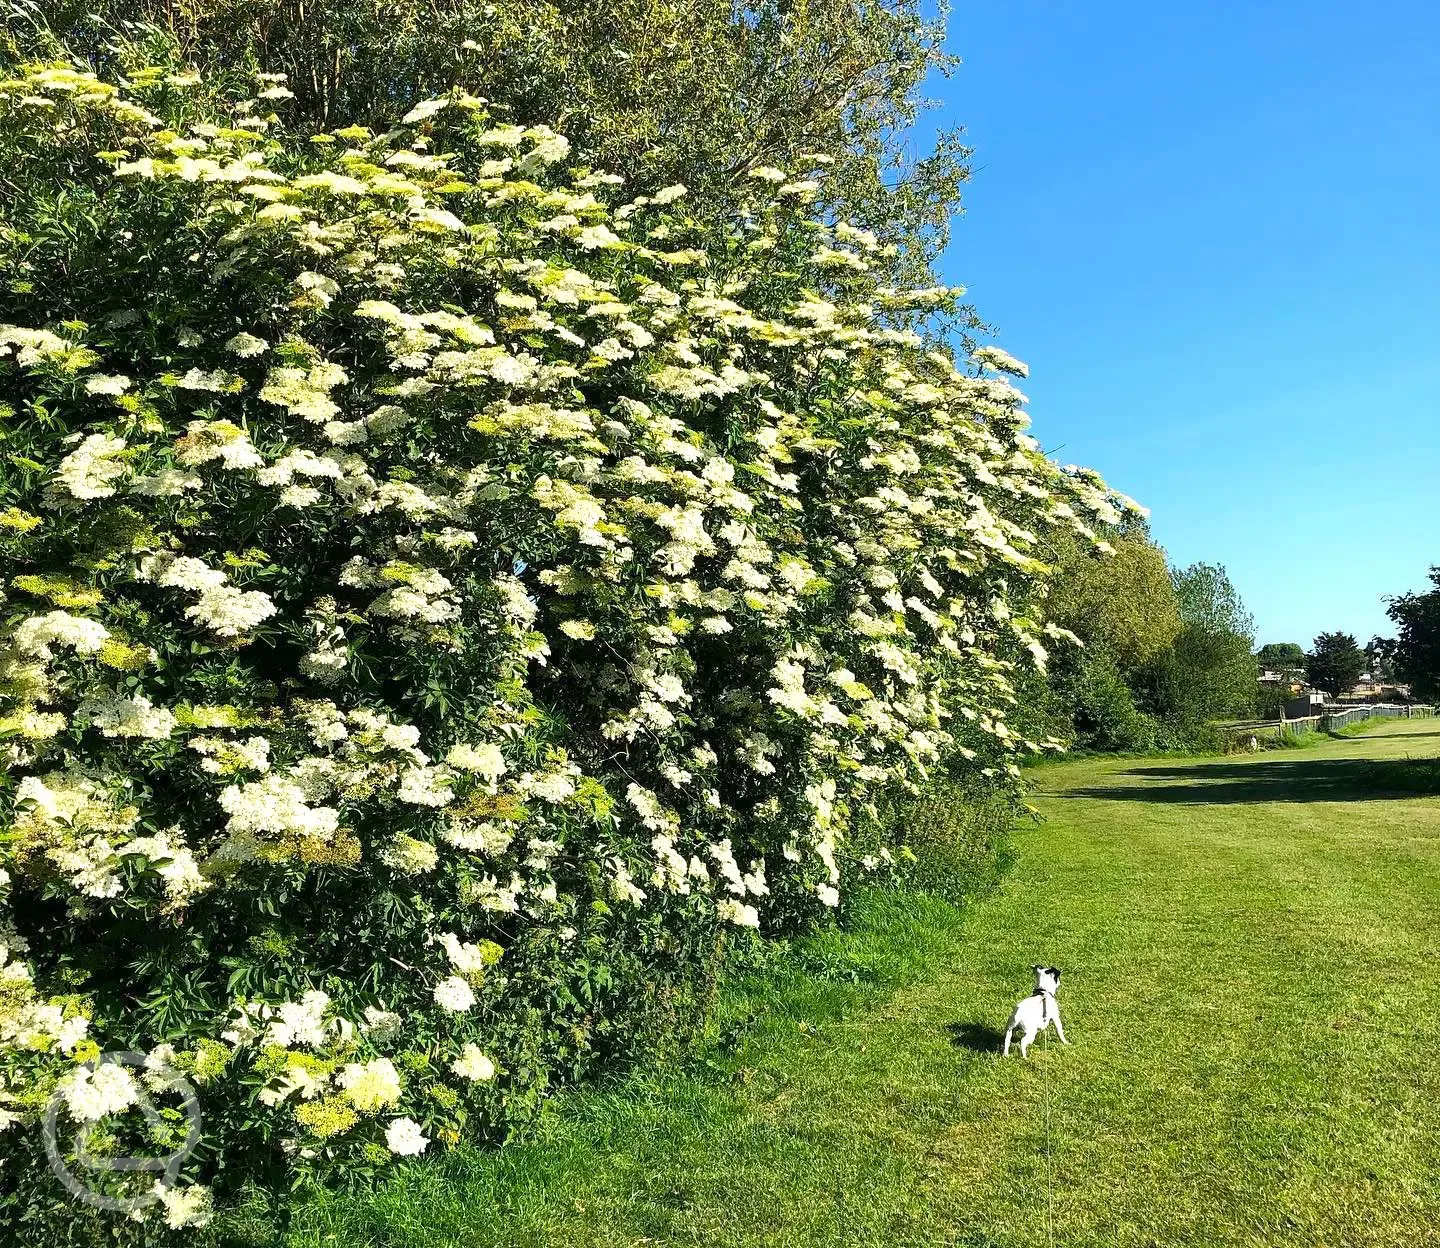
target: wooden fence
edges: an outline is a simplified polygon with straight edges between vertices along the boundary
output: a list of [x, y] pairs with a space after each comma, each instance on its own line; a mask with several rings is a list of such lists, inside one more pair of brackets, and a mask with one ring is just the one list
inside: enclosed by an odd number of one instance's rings
[[1430, 705], [1385, 704], [1365, 704], [1356, 706], [1325, 706], [1316, 716], [1222, 725], [1231, 749], [1244, 749], [1251, 736], [1258, 740], [1278, 736], [1285, 733], [1332, 732], [1361, 721], [1382, 718], [1423, 718], [1435, 716], [1436, 708]]

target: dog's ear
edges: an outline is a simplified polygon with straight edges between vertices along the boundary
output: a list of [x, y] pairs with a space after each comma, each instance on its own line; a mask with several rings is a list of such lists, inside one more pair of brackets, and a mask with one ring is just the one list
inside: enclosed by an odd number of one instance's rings
[[1048, 968], [1050, 972], [1058, 982], [1060, 980], [1062, 973], [1059, 968], [1052, 967]]
[[1040, 965], [1032, 965], [1032, 971], [1038, 974], [1047, 968]]

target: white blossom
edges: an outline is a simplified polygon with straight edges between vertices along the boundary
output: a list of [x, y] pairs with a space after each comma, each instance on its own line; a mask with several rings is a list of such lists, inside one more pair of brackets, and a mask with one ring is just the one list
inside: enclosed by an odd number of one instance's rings
[[417, 1155], [424, 1151], [430, 1141], [424, 1134], [419, 1124], [409, 1117], [402, 1117], [391, 1122], [386, 1131], [386, 1145], [392, 1153], [404, 1156]]
[[486, 1082], [494, 1077], [496, 1068], [492, 1060], [481, 1051], [476, 1044], [465, 1044], [460, 1057], [451, 1063], [451, 1070], [462, 1078], [472, 1082]]
[[462, 1013], [468, 1011], [476, 1002], [476, 997], [469, 983], [458, 975], [452, 975], [437, 983], [433, 993], [436, 1003], [447, 1011]]

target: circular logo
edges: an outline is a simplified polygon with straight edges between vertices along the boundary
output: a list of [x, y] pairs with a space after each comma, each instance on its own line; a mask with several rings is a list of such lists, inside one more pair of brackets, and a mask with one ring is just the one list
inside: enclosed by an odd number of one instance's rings
[[[136, 1072], [133, 1082], [137, 1097], [128, 1108], [138, 1109], [152, 1129], [161, 1130], [168, 1126], [150, 1094], [176, 1096], [186, 1124], [186, 1138], [177, 1150], [160, 1156], [131, 1156], [92, 1152], [92, 1136], [104, 1118], [77, 1124], [71, 1143], [74, 1169], [61, 1150], [60, 1115], [67, 1099], [59, 1089], [50, 1098], [41, 1123], [45, 1153], [52, 1171], [73, 1197], [94, 1208], [127, 1213], [152, 1205], [161, 1199], [156, 1184], [163, 1190], [172, 1188], [186, 1159], [193, 1153], [201, 1140], [201, 1115], [194, 1087], [183, 1075], [165, 1063], [152, 1060], [144, 1052], [106, 1052], [76, 1069], [93, 1073], [104, 1065], [124, 1066]], [[118, 1173], [148, 1173], [156, 1174], [155, 1183], [134, 1195], [118, 1196], [91, 1186], [84, 1177]]]

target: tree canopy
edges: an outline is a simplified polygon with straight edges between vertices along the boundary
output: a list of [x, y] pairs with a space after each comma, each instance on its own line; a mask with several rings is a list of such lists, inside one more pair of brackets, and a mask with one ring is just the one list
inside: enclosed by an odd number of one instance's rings
[[1057, 573], [1049, 601], [1050, 617], [1082, 638], [1088, 654], [1103, 650], [1120, 671], [1134, 671], [1171, 646], [1182, 629], [1179, 605], [1163, 551], [1151, 541], [1141, 524], [1107, 536], [1108, 552], [1095, 551], [1078, 540], [1066, 539], [1056, 550]]
[[474, 0], [35, 0], [36, 24], [13, 23], [9, 38], [31, 54], [53, 47], [55, 35], [102, 67], [110, 61], [115, 25], [158, 46], [173, 40], [181, 58], [211, 74], [256, 70], [287, 75], [294, 119], [316, 128], [381, 124], [424, 96], [459, 87], [486, 99], [493, 115], [564, 131], [582, 160], [625, 176], [637, 194], [684, 182], [693, 208], [726, 216], [746, 195], [745, 171], [765, 164], [787, 167], [814, 153], [833, 161], [822, 192], [827, 209], [897, 249], [873, 260], [898, 280], [922, 284], [946, 240], [969, 164], [958, 128], [940, 133], [929, 150], [916, 150], [913, 125], [925, 110], [924, 80], [956, 64], [943, 48], [945, 8], [904, 0]]
[[1305, 664], [1306, 679], [1308, 683], [1334, 697], [1349, 692], [1365, 670], [1366, 656], [1353, 635], [1338, 631], [1321, 634], [1315, 638]]
[[1253, 647], [1254, 622], [1223, 566], [1198, 562], [1173, 573], [1174, 588], [1184, 626], [1212, 635], [1227, 635], [1247, 639]]
[[1301, 670], [1305, 662], [1305, 650], [1299, 643], [1284, 642], [1282, 643], [1268, 643], [1260, 648], [1256, 655], [1257, 661], [1262, 668], [1274, 670]]
[[1254, 702], [1258, 671], [1253, 651], [1253, 621], [1223, 566], [1197, 563], [1170, 573], [1182, 627], [1172, 647], [1158, 656], [1136, 679], [1142, 702], [1156, 716], [1175, 723], [1201, 726], [1220, 716], [1248, 712]]
[[1387, 611], [1397, 630], [1396, 636], [1390, 646], [1389, 655], [1398, 674], [1411, 683], [1413, 694], [1428, 701], [1440, 698], [1440, 565], [1430, 568], [1431, 588], [1422, 592], [1399, 595], [1389, 599]]

